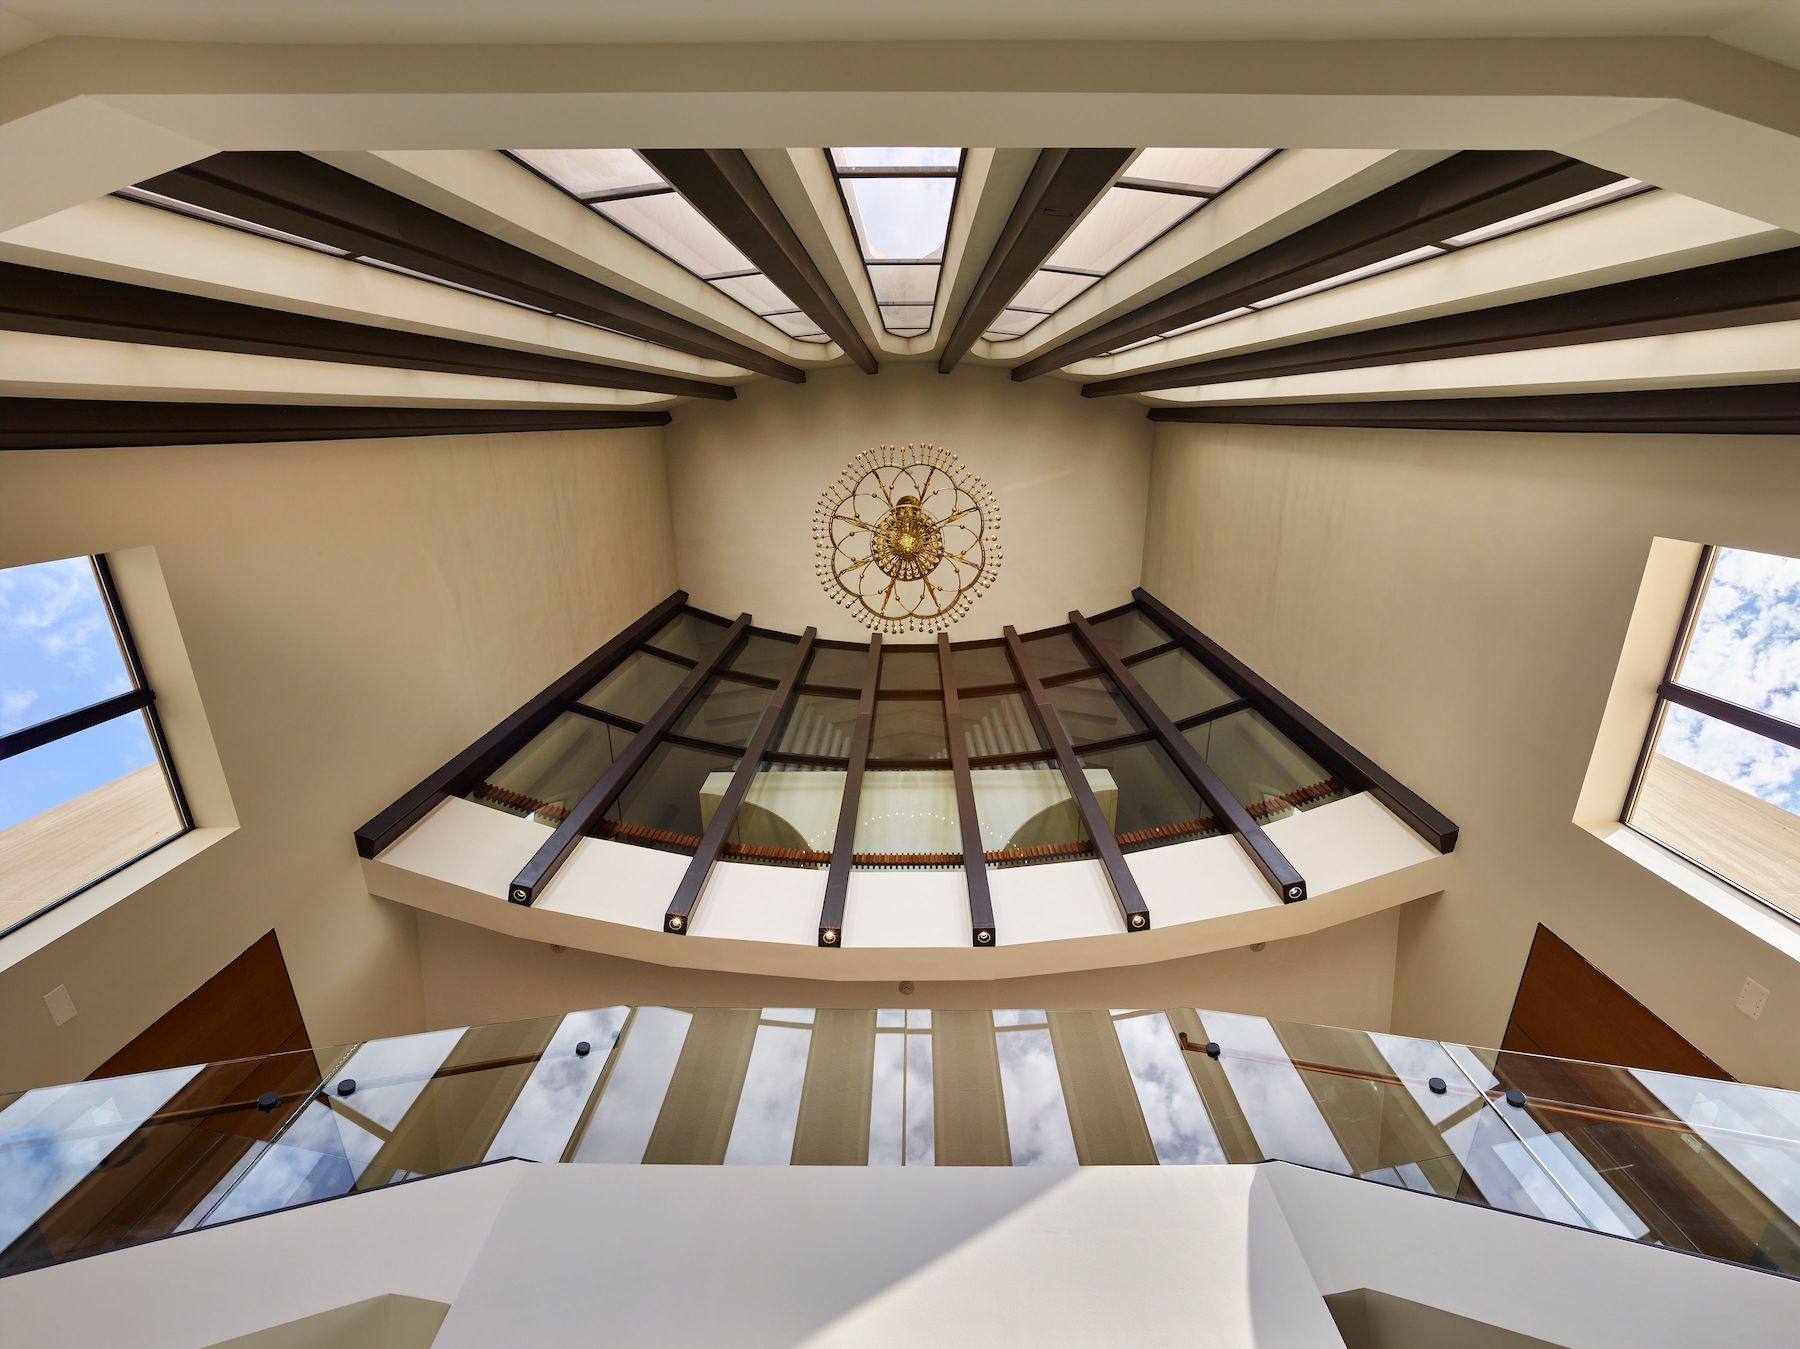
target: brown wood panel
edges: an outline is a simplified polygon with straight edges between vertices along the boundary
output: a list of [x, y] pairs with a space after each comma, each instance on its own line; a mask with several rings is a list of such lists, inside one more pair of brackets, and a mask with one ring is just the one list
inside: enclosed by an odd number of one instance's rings
[[1508, 1050], [1732, 1081], [1724, 1070], [1548, 928], [1539, 925], [1529, 953], [1501, 1047]]

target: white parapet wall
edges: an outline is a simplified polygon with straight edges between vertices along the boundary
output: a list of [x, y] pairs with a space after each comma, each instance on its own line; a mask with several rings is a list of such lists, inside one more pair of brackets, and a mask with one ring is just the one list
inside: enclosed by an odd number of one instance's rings
[[0, 1280], [0, 1325], [5, 1343], [55, 1349], [126, 1343], [140, 1349], [214, 1344], [390, 1295], [449, 1305], [434, 1344], [440, 1349], [578, 1345], [1203, 1344], [1220, 1348], [1342, 1345], [1325, 1297], [1364, 1288], [1554, 1345], [1686, 1349], [1699, 1344], [1787, 1344], [1800, 1309], [1800, 1280], [1282, 1163], [1194, 1168], [859, 1168], [556, 1166], [509, 1162], [232, 1224]]
[[1309, 882], [1308, 900], [1283, 904], [1233, 837], [1221, 836], [1133, 852], [1127, 859], [1152, 915], [1152, 930], [1128, 935], [1100, 863], [1079, 861], [990, 869], [998, 949], [973, 950], [964, 876], [959, 869], [853, 871], [848, 892], [842, 950], [820, 950], [817, 940], [825, 871], [720, 861], [707, 882], [686, 938], [662, 932], [663, 914], [688, 865], [687, 856], [601, 839], [582, 839], [534, 907], [504, 900], [511, 879], [551, 833], [548, 826], [459, 799], [447, 799], [377, 859], [362, 862], [369, 889], [374, 895], [517, 937], [667, 965], [806, 978], [1002, 978], [1163, 961], [1315, 932], [1442, 891], [1456, 858], [1438, 853], [1370, 795], [1359, 794], [1278, 820], [1266, 832]]

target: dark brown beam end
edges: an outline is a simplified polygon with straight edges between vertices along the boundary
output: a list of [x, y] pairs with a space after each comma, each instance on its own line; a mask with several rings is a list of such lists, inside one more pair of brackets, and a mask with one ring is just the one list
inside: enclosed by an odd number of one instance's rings
[[1150, 408], [1148, 418], [1155, 422], [1473, 431], [1659, 434], [1800, 435], [1800, 383], [1787, 383], [1650, 389], [1551, 395], [1278, 404], [1210, 405]]
[[831, 338], [865, 373], [877, 373], [879, 362], [742, 150], [677, 149], [640, 151], [641, 156]]
[[228, 404], [80, 399], [0, 398], [0, 451], [234, 444], [573, 430], [601, 430], [664, 426], [672, 419], [667, 411], [441, 408], [243, 403]]
[[1133, 149], [1085, 149], [1043, 148], [951, 332], [939, 362], [939, 371], [948, 374], [1049, 256], [1135, 153]]

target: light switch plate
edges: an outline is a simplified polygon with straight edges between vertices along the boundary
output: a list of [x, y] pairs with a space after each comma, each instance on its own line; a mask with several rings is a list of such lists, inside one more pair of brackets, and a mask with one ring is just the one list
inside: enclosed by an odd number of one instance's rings
[[1769, 989], [1747, 976], [1736, 1001], [1736, 1008], [1752, 1020], [1759, 1020], [1767, 999]]
[[56, 1025], [60, 1027], [76, 1015], [76, 1007], [66, 985], [60, 984], [44, 995], [44, 1001]]

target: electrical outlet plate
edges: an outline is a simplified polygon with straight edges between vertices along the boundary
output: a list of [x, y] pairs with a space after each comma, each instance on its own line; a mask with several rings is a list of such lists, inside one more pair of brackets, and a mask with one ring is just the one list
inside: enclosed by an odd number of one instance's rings
[[1753, 979], [1746, 977], [1736, 1001], [1737, 1009], [1752, 1020], [1759, 1020], [1768, 996], [1768, 989]]
[[66, 985], [60, 984], [44, 995], [44, 1001], [56, 1025], [60, 1027], [76, 1015], [76, 1007]]

